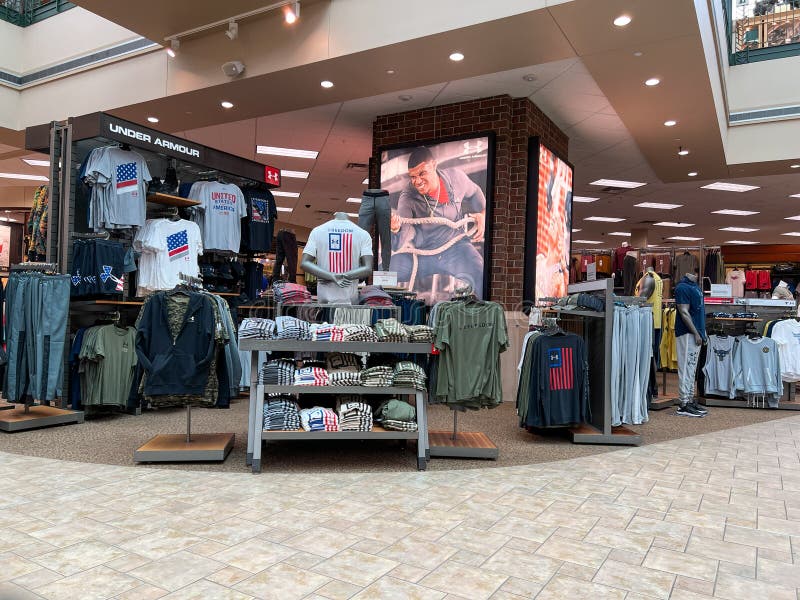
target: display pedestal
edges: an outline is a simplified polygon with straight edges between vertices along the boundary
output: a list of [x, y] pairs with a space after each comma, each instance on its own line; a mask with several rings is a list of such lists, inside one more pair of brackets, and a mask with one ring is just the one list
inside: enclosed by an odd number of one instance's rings
[[0, 411], [0, 431], [13, 432], [58, 425], [83, 423], [84, 419], [84, 413], [79, 411], [66, 410], [44, 405], [29, 406], [26, 411], [25, 405], [19, 405], [4, 406], [4, 410]]
[[629, 445], [638, 446], [643, 442], [640, 434], [624, 426], [611, 427], [611, 434], [605, 434], [600, 430], [589, 424], [582, 424], [568, 429], [572, 437], [572, 442], [576, 444], [598, 444]]
[[0, 400], [0, 411], [5, 410], [12, 410], [17, 406], [4, 400]]
[[648, 405], [648, 410], [663, 410], [672, 407], [677, 404], [677, 398], [664, 398], [650, 401]]
[[134, 452], [134, 462], [184, 462], [207, 461], [223, 461], [232, 449], [236, 435], [232, 433], [214, 433], [212, 434], [192, 434], [189, 442], [185, 434], [162, 434], [154, 437]]
[[454, 435], [452, 431], [429, 431], [430, 457], [497, 459], [499, 454], [497, 446], [482, 432], [458, 432]]

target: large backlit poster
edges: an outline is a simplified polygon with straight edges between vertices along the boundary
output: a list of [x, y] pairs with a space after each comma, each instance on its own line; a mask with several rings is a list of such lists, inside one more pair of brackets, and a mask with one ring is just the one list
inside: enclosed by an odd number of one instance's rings
[[488, 274], [491, 222], [490, 218], [494, 139], [491, 133], [474, 136], [381, 148], [381, 186], [389, 192], [391, 207], [392, 255], [389, 270], [398, 273], [398, 283], [417, 293], [417, 297], [429, 304], [451, 298], [456, 288], [469, 284], [480, 299], [488, 297]]
[[11, 226], [0, 226], [0, 268], [8, 269], [10, 264]]
[[545, 298], [556, 298], [566, 295], [569, 282], [569, 268], [571, 239], [573, 172], [572, 166], [539, 143], [538, 138], [532, 138], [529, 142], [525, 278], [523, 296], [524, 302], [539, 301]]

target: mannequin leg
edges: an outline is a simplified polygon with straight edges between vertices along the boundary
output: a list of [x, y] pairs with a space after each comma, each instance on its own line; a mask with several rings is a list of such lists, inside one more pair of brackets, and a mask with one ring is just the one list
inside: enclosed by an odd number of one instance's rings
[[681, 407], [693, 401], [694, 396], [696, 372], [699, 358], [700, 348], [696, 343], [692, 334], [684, 334], [676, 338], [678, 365], [679, 393], [678, 397]]

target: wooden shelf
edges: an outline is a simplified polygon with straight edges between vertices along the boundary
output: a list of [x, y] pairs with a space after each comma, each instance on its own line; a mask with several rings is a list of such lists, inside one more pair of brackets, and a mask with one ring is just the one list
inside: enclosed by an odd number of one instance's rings
[[721, 321], [730, 321], [753, 322], [759, 322], [765, 320], [762, 318], [747, 318], [725, 317], [715, 317], [711, 316], [710, 319]]
[[94, 307], [103, 307], [103, 308], [111, 306], [123, 306], [140, 307], [143, 305], [143, 301], [130, 301], [97, 299], [99, 300], [75, 300], [70, 303], [70, 308], [87, 309]]
[[199, 201], [162, 193], [154, 193], [152, 194], [148, 194], [147, 201], [148, 202], [164, 206], [172, 206], [182, 208], [196, 206], [201, 204]]
[[241, 294], [240, 293], [228, 292], [210, 292], [213, 294], [222, 297], [237, 297]]
[[497, 459], [499, 455], [499, 451], [496, 445], [482, 432], [458, 432], [453, 440], [453, 431], [429, 431], [430, 457], [460, 458]]
[[289, 385], [264, 385], [264, 392], [268, 394], [278, 393], [291, 394], [313, 394], [317, 395], [324, 394], [347, 395], [351, 394], [370, 395], [414, 395], [418, 393], [425, 394], [425, 390], [417, 390], [411, 387], [371, 386], [317, 386], [311, 385], [305, 386]]

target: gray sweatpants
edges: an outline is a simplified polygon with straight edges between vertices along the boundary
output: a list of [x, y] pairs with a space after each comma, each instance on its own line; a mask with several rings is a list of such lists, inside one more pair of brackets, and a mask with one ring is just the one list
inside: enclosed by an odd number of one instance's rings
[[690, 333], [676, 337], [676, 347], [678, 367], [679, 391], [678, 398], [681, 405], [691, 402], [694, 398], [696, 374], [699, 359], [700, 347], [695, 341], [694, 336]]

